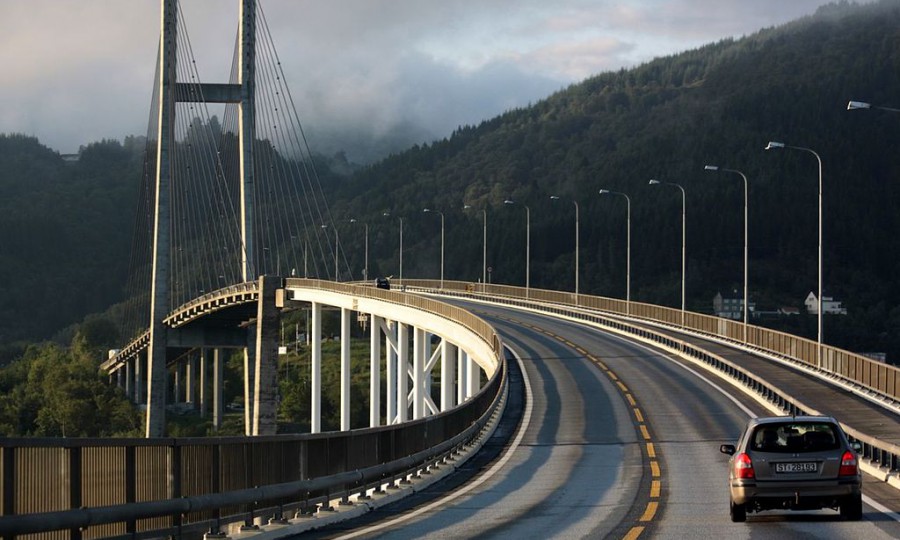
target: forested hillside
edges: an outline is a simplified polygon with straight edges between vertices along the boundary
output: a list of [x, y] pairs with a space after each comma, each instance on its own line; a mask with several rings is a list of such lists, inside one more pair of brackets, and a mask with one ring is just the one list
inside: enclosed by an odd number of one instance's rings
[[111, 304], [120, 300], [128, 266], [128, 257], [140, 171], [142, 143], [129, 138], [124, 145], [116, 141], [105, 141], [85, 146], [78, 161], [67, 162], [57, 153], [43, 146], [34, 138], [17, 135], [0, 136], [0, 345], [23, 339], [35, 340], [48, 338], [61, 328], [78, 321], [87, 314], [104, 310]]
[[[481, 278], [481, 209], [488, 213], [488, 262], [493, 282], [524, 284], [525, 204], [531, 208], [531, 286], [569, 290], [574, 289], [574, 200], [579, 202], [581, 222], [581, 292], [625, 297], [625, 201], [597, 195], [600, 188], [628, 193], [632, 200], [633, 299], [674, 306], [680, 305], [680, 192], [668, 186], [648, 186], [649, 178], [682, 184], [687, 196], [688, 309], [709, 313], [715, 292], [740, 288], [742, 276], [742, 187], [738, 177], [703, 171], [706, 163], [742, 170], [750, 179], [750, 297], [762, 310], [797, 305], [816, 287], [817, 168], [812, 155], [790, 150], [763, 152], [770, 139], [817, 150], [824, 162], [825, 293], [843, 301], [851, 315], [826, 321], [826, 342], [859, 351], [887, 351], [893, 359], [900, 356], [900, 285], [894, 277], [900, 269], [900, 218], [894, 208], [900, 194], [900, 115], [877, 110], [847, 112], [849, 98], [900, 107], [900, 1], [885, 0], [860, 6], [841, 3], [822, 8], [816, 15], [739, 39], [729, 39], [629, 69], [597, 75], [529, 107], [508, 112], [476, 126], [462, 126], [445, 140], [412, 148], [345, 178], [336, 176], [324, 183], [341, 236], [342, 247], [357, 278], [361, 276], [364, 238], [360, 224], [369, 224], [370, 276], [398, 274], [398, 217], [404, 217], [404, 278], [439, 276], [440, 218], [422, 208], [441, 210], [446, 216], [446, 278], [472, 280]], [[141, 160], [135, 141], [106, 141], [86, 146], [78, 162], [68, 163], [30, 137], [0, 135], [0, 343], [41, 339], [122, 298]], [[813, 336], [815, 322], [804, 316], [764, 322]]]
[[[783, 306], [801, 307], [806, 294], [816, 289], [817, 211], [817, 164], [812, 154], [790, 150], [764, 152], [768, 140], [814, 149], [823, 159], [825, 291], [849, 308], [849, 317], [826, 317], [826, 342], [856, 350], [900, 353], [900, 287], [895, 277], [900, 269], [900, 217], [894, 208], [900, 194], [900, 115], [882, 111], [846, 111], [848, 99], [900, 106], [900, 2], [893, 0], [860, 6], [843, 3], [825, 7], [813, 16], [736, 40], [729, 39], [619, 72], [601, 74], [523, 110], [515, 110], [476, 126], [461, 127], [449, 139], [415, 148], [366, 169], [334, 195], [336, 214], [365, 218], [374, 223], [376, 271], [397, 274], [397, 223], [379, 216], [385, 210], [404, 217], [404, 277], [437, 276], [439, 260], [439, 220], [432, 214], [422, 214], [422, 207], [440, 208], [447, 216], [447, 276], [475, 281], [481, 274], [481, 209], [488, 210], [488, 262], [495, 282], [524, 284], [525, 203], [531, 208], [532, 248], [531, 285], [537, 287], [574, 290], [574, 199], [581, 209], [581, 291], [608, 296], [625, 297], [625, 203], [621, 198], [599, 197], [600, 188], [625, 192], [632, 197], [634, 299], [674, 306], [680, 305], [681, 193], [670, 186], [648, 186], [651, 177], [683, 185], [687, 197], [688, 309], [710, 313], [714, 294], [740, 288], [742, 279], [743, 187], [739, 177], [704, 171], [706, 163], [742, 170], [750, 180], [750, 295], [760, 309], [775, 310]], [[814, 336], [816, 324], [806, 316], [763, 322]], [[361, 250], [361, 234], [344, 237], [357, 243], [350, 253]]]

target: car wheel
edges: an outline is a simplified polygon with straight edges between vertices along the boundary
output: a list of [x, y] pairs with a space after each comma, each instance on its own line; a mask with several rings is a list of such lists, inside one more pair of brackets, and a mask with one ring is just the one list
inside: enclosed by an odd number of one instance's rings
[[862, 519], [862, 502], [861, 495], [854, 496], [850, 496], [843, 500], [840, 505], [840, 513], [846, 520], [856, 521]]
[[733, 502], [735, 501], [730, 501], [730, 517], [732, 522], [746, 522], [746, 505], [742, 504], [737, 504]]

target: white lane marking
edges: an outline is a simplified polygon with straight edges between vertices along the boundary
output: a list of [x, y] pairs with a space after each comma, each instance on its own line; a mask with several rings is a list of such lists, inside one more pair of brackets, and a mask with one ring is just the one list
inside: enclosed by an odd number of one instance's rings
[[[751, 418], [757, 418], [757, 415], [731, 395], [723, 388], [692, 368], [675, 360], [667, 354], [660, 354], [660, 351], [639, 343], [629, 341], [619, 336], [611, 334], [606, 334], [615, 339], [633, 345], [648, 351], [655, 355], [663, 358], [684, 369], [708, 384], [734, 403]], [[896, 521], [900, 522], [900, 513], [894, 512], [885, 506], [863, 493], [862, 499], [864, 503], [890, 518]]]
[[446, 505], [476, 488], [485, 482], [505, 466], [523, 439], [531, 420], [533, 405], [531, 386], [529, 377], [520, 356], [513, 348], [507, 346], [519, 365], [523, 379], [525, 394], [525, 407], [521, 421], [514, 440], [507, 451], [496, 464], [475, 481], [467, 484], [462, 488], [425, 506], [391, 520], [338, 537], [339, 540], [353, 538], [374, 533], [387, 528], [396, 526], [413, 519], [424, 513], [429, 512], [438, 507]]

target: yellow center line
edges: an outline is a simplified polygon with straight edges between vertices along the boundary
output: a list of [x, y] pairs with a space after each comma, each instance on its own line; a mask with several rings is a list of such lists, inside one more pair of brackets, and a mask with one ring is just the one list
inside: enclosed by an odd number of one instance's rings
[[646, 510], [639, 520], [639, 521], [644, 522], [651, 521], [655, 515], [658, 506], [658, 502], [654, 501], [648, 503]]
[[634, 408], [633, 410], [637, 421], [643, 423], [644, 421], [643, 416], [639, 408]]
[[[637, 421], [643, 438], [647, 441], [646, 445], [652, 477], [650, 492], [650, 499], [659, 499], [661, 495], [660, 467], [656, 457], [656, 452], [654, 444], [650, 442], [651, 438], [642, 413], [635, 400], [624, 383], [598, 358], [569, 340], [550, 331], [530, 325], [528, 326], [569, 346], [602, 369], [609, 378], [616, 383], [633, 409]], [[657, 512], [659, 505], [659, 501], [649, 501], [643, 515], [639, 518], [639, 522], [648, 522], [653, 520]], [[627, 540], [635, 540], [644, 532], [645, 526], [633, 526], [623, 538]]]
[[639, 427], [643, 437], [646, 440], [650, 440], [651, 438], [649, 434], [649, 432], [646, 426], [646, 425], [641, 424]]

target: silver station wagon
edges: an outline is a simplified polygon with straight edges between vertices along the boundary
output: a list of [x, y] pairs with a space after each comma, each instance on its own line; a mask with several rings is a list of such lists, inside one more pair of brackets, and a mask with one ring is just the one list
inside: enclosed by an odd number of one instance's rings
[[826, 508], [838, 510], [848, 520], [859, 520], [862, 516], [861, 474], [858, 465], [858, 444], [851, 445], [835, 418], [820, 416], [780, 416], [751, 419], [737, 445], [725, 444], [720, 446], [720, 451], [731, 456], [729, 464], [730, 510], [731, 521], [745, 522], [747, 513], [769, 510], [812, 510]]

